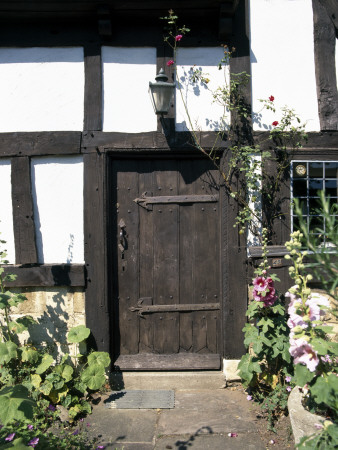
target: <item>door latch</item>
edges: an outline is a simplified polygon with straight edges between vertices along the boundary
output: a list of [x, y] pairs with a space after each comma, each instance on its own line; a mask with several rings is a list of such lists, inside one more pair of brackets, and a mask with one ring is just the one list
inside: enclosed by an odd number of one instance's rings
[[119, 233], [119, 242], [118, 247], [122, 254], [123, 254], [126, 248], [127, 248], [126, 233], [125, 229], [126, 225], [123, 219], [121, 218], [118, 225], [120, 230]]

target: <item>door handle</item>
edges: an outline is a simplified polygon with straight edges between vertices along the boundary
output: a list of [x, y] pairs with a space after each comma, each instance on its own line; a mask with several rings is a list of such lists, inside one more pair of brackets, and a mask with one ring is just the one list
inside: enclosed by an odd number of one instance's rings
[[126, 238], [126, 234], [125, 229], [126, 225], [123, 219], [120, 219], [119, 223], [119, 227], [120, 231], [119, 232], [119, 242], [118, 246], [119, 250], [123, 253], [125, 250], [127, 245]]

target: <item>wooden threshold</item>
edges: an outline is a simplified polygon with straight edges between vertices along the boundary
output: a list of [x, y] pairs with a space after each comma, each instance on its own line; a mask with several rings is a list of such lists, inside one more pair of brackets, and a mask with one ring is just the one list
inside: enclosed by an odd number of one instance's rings
[[156, 371], [179, 370], [219, 370], [221, 366], [220, 354], [205, 354], [183, 353], [176, 354], [165, 354], [161, 355], [149, 354], [121, 355], [118, 357], [114, 364], [114, 370], [138, 370], [142, 371], [151, 370]]

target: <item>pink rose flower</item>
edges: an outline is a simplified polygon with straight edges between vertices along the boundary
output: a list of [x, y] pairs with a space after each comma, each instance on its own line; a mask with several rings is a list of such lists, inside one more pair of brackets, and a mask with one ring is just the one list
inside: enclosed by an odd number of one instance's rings
[[167, 60], [169, 61], [165, 64], [168, 66], [170, 66], [174, 64], [174, 61], [172, 60]]
[[178, 43], [182, 38], [184, 36], [180, 35], [177, 35], [176, 37], [175, 35], [175, 39]]

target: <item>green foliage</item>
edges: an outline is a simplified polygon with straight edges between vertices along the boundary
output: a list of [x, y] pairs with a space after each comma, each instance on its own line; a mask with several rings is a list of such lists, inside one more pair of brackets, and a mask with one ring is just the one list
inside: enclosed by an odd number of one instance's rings
[[29, 392], [27, 388], [21, 385], [17, 385], [12, 387], [7, 386], [3, 387], [0, 391], [0, 402], [1, 406], [0, 411], [0, 420], [2, 424], [6, 425], [13, 420], [33, 419], [33, 409], [36, 404], [29, 396]]
[[[31, 345], [20, 341], [19, 336], [23, 331], [29, 331], [30, 327], [35, 321], [29, 316], [25, 316], [14, 321], [11, 317], [11, 309], [27, 299], [20, 294], [13, 294], [4, 288], [6, 280], [13, 279], [11, 275], [4, 275], [4, 268], [0, 267], [0, 310], [3, 314], [4, 322], [1, 326], [0, 353], [0, 421], [6, 425], [13, 420], [31, 420], [36, 402], [40, 402], [44, 399], [53, 404], [60, 404], [69, 410], [70, 420], [75, 420], [77, 416], [91, 412], [90, 402], [91, 392], [98, 390], [106, 383], [106, 369], [110, 364], [110, 358], [107, 352], [95, 352], [88, 354], [78, 352], [80, 346], [85, 348], [84, 344], [90, 333], [89, 329], [82, 325], [73, 328], [69, 331], [67, 341], [75, 346], [76, 352], [73, 359], [66, 353], [58, 364], [47, 349], [38, 349]], [[11, 445], [17, 447], [22, 445], [20, 439], [16, 439]], [[5, 263], [4, 252], [0, 252], [0, 262]]]
[[[249, 304], [246, 314], [249, 320], [243, 329], [244, 335], [244, 344], [249, 350], [247, 354], [242, 357], [238, 367], [240, 376], [243, 384], [250, 392], [254, 399], [260, 403], [262, 408], [267, 414], [268, 421], [272, 430], [274, 422], [280, 414], [286, 411], [289, 386], [287, 386], [286, 377], [293, 373], [289, 349], [289, 334], [284, 306], [276, 296], [268, 304], [264, 303], [265, 296], [263, 295]], [[274, 274], [267, 276], [268, 265], [267, 256], [267, 231], [263, 229], [263, 261], [256, 271], [258, 277], [252, 281], [257, 284], [261, 280], [267, 283], [270, 279], [270, 289], [274, 289], [272, 281], [278, 280]]]
[[323, 429], [320, 434], [314, 434], [310, 436], [306, 436], [301, 439], [299, 443], [296, 447], [297, 449], [316, 450], [323, 450], [334, 449], [338, 448], [338, 425], [328, 421], [325, 421]]
[[[37, 450], [74, 449], [91, 450], [97, 447], [96, 443], [97, 439], [91, 439], [88, 435], [88, 430], [83, 421], [77, 422], [77, 428], [69, 428], [69, 425], [58, 422], [58, 412], [51, 409], [48, 401], [40, 399], [34, 412], [33, 419], [29, 421], [23, 420], [17, 420], [6, 425], [0, 429], [0, 450], [7, 449], [25, 449], [30, 448], [33, 443]], [[10, 441], [5, 439], [13, 439]]]

